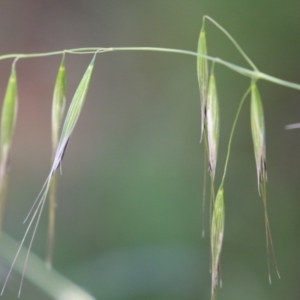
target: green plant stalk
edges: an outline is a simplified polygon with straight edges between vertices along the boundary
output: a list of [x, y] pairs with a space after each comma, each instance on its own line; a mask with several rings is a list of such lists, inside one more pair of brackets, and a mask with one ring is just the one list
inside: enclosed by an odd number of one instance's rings
[[204, 16], [203, 19], [203, 25], [204, 27], [205, 20], [209, 20], [212, 23], [221, 31], [225, 34], [225, 35], [233, 44], [249, 64], [255, 71], [258, 71], [258, 69], [255, 65], [242, 49], [232, 36], [230, 35], [228, 31], [226, 31], [223, 27], [210, 17], [208, 16]]
[[[59, 67], [55, 83], [53, 95], [52, 106], [51, 125], [52, 123], [52, 157], [51, 162], [53, 165], [55, 158], [56, 150], [58, 146], [60, 131], [63, 119], [66, 101], [66, 76], [65, 55], [63, 55], [61, 63]], [[46, 259], [46, 264], [48, 268], [52, 267], [53, 256], [54, 246], [55, 224], [56, 203], [57, 201], [56, 197], [57, 191], [57, 176], [55, 172], [51, 179], [49, 190], [49, 209], [48, 232], [47, 238]]]
[[56, 197], [57, 191], [57, 173], [54, 173], [51, 179], [49, 191], [49, 216], [48, 227], [46, 255], [46, 265], [50, 270], [52, 267], [53, 255], [54, 247], [55, 227], [55, 221], [56, 205], [57, 201]]
[[6, 203], [7, 189], [8, 191], [9, 176], [7, 170], [8, 156], [8, 148], [6, 148], [7, 151], [3, 151], [1, 159], [0, 168], [0, 234], [1, 236], [5, 207]]
[[2, 233], [2, 229], [3, 219], [6, 202], [6, 198], [8, 187], [9, 180], [9, 176], [7, 173], [3, 173], [0, 182], [0, 236]]
[[206, 195], [206, 191], [207, 173], [207, 156], [206, 151], [202, 151], [204, 152], [204, 157], [203, 159], [204, 163], [204, 167], [203, 184], [202, 202], [202, 236], [204, 239], [205, 235], [205, 211]]
[[227, 151], [224, 168], [223, 174], [220, 186], [222, 186], [224, 183], [228, 165], [231, 148], [233, 136], [237, 121], [242, 107], [247, 97], [251, 90], [251, 86], [250, 86], [245, 93], [242, 98], [238, 107], [238, 109], [234, 120], [230, 134]]
[[73, 54], [90, 54], [110, 52], [121, 51], [151, 51], [172, 53], [183, 54], [198, 57], [202, 57], [219, 64], [224, 66], [242, 75], [259, 80], [259, 79], [263, 80], [290, 88], [300, 90], [300, 84], [295, 83], [278, 78], [264, 73], [256, 70], [252, 70], [244, 68], [223, 60], [217, 57], [205, 56], [192, 51], [176, 49], [167, 48], [151, 47], [118, 47], [110, 48], [92, 47], [90, 48], [77, 48], [44, 53], [22, 54], [9, 54], [0, 56], [0, 60], [17, 58], [20, 59], [31, 58], [46, 57], [50, 56], [66, 54], [66, 53]]

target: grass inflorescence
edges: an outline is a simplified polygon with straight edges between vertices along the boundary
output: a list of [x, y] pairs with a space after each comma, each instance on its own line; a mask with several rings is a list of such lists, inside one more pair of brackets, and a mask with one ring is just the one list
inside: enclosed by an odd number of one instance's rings
[[[225, 181], [233, 137], [239, 115], [245, 101], [251, 93], [251, 103], [250, 107], [251, 127], [259, 194], [263, 199], [269, 274], [270, 277], [269, 255], [273, 255], [276, 269], [279, 276], [275, 257], [267, 208], [267, 197], [266, 186], [267, 182], [266, 143], [264, 113], [261, 99], [257, 84], [258, 80], [264, 80], [287, 87], [300, 90], [300, 84], [294, 83], [279, 79], [261, 72], [259, 70], [229, 33], [220, 25], [210, 17], [205, 16], [198, 40], [197, 52], [177, 49], [150, 47], [79, 48], [45, 53], [21, 54], [9, 54], [0, 56], [0, 60], [9, 59], [14, 59], [10, 76], [3, 104], [1, 122], [0, 152], [1, 156], [0, 167], [0, 229], [2, 223], [8, 180], [8, 164], [13, 136], [17, 115], [18, 91], [17, 87], [16, 64], [17, 60], [58, 55], [63, 56], [57, 75], [54, 88], [52, 107], [52, 166], [43, 186], [32, 206], [25, 220], [28, 224], [24, 235], [3, 286], [1, 294], [3, 294], [6, 284], [29, 232], [33, 230], [24, 264], [22, 278], [19, 291], [20, 296], [23, 279], [30, 251], [46, 200], [49, 194], [49, 224], [46, 261], [48, 266], [52, 265], [54, 238], [56, 198], [57, 181], [56, 172], [60, 167], [70, 139], [81, 113], [87, 95], [93, 72], [96, 54], [119, 51], [152, 51], [182, 54], [196, 57], [198, 81], [200, 92], [200, 108], [201, 114], [200, 141], [204, 140], [205, 174], [208, 168], [210, 183], [210, 231], [211, 253], [211, 299], [216, 299], [220, 278], [220, 265], [225, 225], [225, 200], [224, 195], [226, 190]], [[218, 155], [220, 128], [220, 115], [216, 79], [216, 65], [222, 65], [250, 79], [250, 85], [241, 99], [233, 123], [229, 138], [227, 152], [222, 177], [216, 194], [215, 192]], [[244, 68], [218, 58], [208, 55], [206, 21], [210, 22], [227, 37], [249, 65], [250, 69]], [[66, 55], [95, 55], [86, 70], [80, 82], [74, 95], [65, 118], [64, 117], [66, 98], [66, 68], [65, 59]], [[203, 202], [205, 199], [206, 173], [204, 177]]]

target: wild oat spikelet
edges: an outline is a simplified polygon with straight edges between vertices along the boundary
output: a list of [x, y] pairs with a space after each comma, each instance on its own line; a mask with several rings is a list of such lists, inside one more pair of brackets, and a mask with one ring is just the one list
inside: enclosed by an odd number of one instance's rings
[[11, 74], [8, 83], [2, 109], [1, 128], [1, 176], [3, 176], [6, 171], [5, 169], [7, 164], [8, 156], [11, 144], [15, 126], [17, 114], [18, 100], [17, 77], [16, 78], [15, 64], [12, 65]]
[[267, 204], [266, 183], [267, 179], [266, 156], [265, 126], [264, 121], [264, 113], [261, 98], [256, 84], [252, 81], [251, 88], [251, 125], [256, 165], [258, 185], [258, 189], [259, 193], [262, 198], [264, 207], [265, 226], [266, 234], [266, 241], [268, 261], [269, 281], [271, 284], [270, 259], [270, 251], [271, 249], [278, 278], [280, 278], [280, 276], [276, 260], [271, 231], [267, 210]]
[[215, 176], [217, 158], [218, 147], [219, 137], [219, 107], [216, 83], [215, 77], [213, 71], [210, 76], [208, 90], [206, 108], [206, 117], [205, 124], [207, 132], [208, 141], [209, 161], [210, 169], [213, 180]]
[[57, 146], [59, 137], [59, 133], [64, 113], [66, 101], [66, 74], [65, 61], [65, 57], [63, 56], [57, 75], [53, 94], [52, 109], [52, 142], [53, 152], [55, 151]]
[[224, 200], [224, 194], [223, 185], [221, 185], [217, 193], [215, 202], [214, 203], [213, 213], [211, 227], [211, 247], [212, 269], [211, 271], [212, 275], [212, 300], [214, 297], [219, 281], [219, 270], [220, 258], [223, 240], [224, 230], [225, 217]]
[[267, 180], [266, 157], [266, 149], [265, 134], [264, 113], [261, 98], [256, 84], [252, 81], [251, 90], [251, 126], [255, 157], [257, 174], [258, 186], [259, 193], [261, 194], [261, 184]]
[[11, 73], [7, 86], [2, 108], [1, 127], [0, 150], [1, 157], [0, 158], [0, 234], [2, 230], [3, 218], [5, 209], [7, 188], [8, 188], [9, 177], [8, 172], [8, 165], [11, 145], [14, 132], [17, 115], [18, 97], [17, 80], [15, 68], [15, 61], [12, 66]]
[[[207, 97], [208, 75], [208, 62], [206, 58], [198, 56], [197, 59], [197, 71], [199, 87], [200, 91], [201, 113], [201, 137], [200, 142], [202, 139], [205, 122], [205, 112]], [[197, 52], [198, 54], [206, 56], [207, 55], [206, 34], [204, 28], [205, 27], [202, 27], [199, 38], [198, 43], [198, 48]]]

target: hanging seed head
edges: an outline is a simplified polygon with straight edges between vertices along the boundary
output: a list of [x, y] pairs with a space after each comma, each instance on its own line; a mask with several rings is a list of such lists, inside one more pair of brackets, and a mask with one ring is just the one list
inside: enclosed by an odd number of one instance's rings
[[214, 206], [212, 219], [211, 230], [211, 248], [212, 256], [211, 254], [212, 260], [212, 294], [213, 296], [218, 285], [219, 279], [219, 270], [220, 256], [222, 247], [224, 231], [224, 222], [225, 218], [224, 201], [224, 194], [223, 185], [221, 185], [217, 193], [215, 203], [214, 201]]
[[31, 218], [19, 247], [4, 283], [0, 295], [0, 297], [3, 293], [13, 268], [27, 236], [30, 232], [30, 228], [34, 227], [31, 239], [24, 264], [21, 283], [19, 290], [19, 297], [20, 295], [24, 276], [29, 254], [36, 231], [44, 206], [50, 186], [52, 176], [61, 163], [63, 157], [70, 137], [76, 125], [84, 104], [86, 98], [90, 83], [94, 67], [95, 58], [97, 53], [96, 52], [92, 60], [84, 74], [77, 88], [70, 105], [66, 118], [65, 118], [59, 141], [50, 172], [42, 188], [30, 210], [24, 222], [30, 217]]
[[54, 89], [52, 105], [52, 139], [53, 151], [55, 151], [58, 143], [59, 134], [63, 117], [65, 108], [66, 98], [66, 70], [65, 66], [64, 57], [63, 57], [58, 71]]
[[17, 81], [16, 73], [14, 64], [13, 64], [10, 77], [8, 83], [3, 104], [2, 112], [1, 125], [1, 160], [3, 164], [8, 158], [8, 154], [12, 140], [13, 135], [16, 121], [17, 113], [18, 100]]
[[267, 180], [266, 159], [266, 151], [265, 132], [264, 115], [262, 103], [260, 95], [256, 84], [252, 82], [251, 91], [251, 126], [255, 157], [257, 174], [259, 194], [260, 192], [260, 184]]
[[208, 142], [209, 160], [210, 170], [213, 178], [215, 177], [215, 173], [217, 160], [217, 156], [219, 137], [219, 107], [218, 98], [214, 73], [212, 71], [209, 81], [207, 100], [205, 111], [206, 111], [206, 117], [205, 122], [207, 132]]
[[91, 79], [93, 72], [96, 53], [93, 58], [85, 72], [76, 90], [70, 105], [62, 128], [58, 145], [56, 151], [52, 168], [53, 173], [60, 165], [71, 135], [76, 125], [84, 104], [89, 87]]
[[[198, 56], [197, 59], [197, 71], [199, 87], [200, 91], [201, 113], [201, 139], [202, 141], [203, 130], [204, 132], [205, 115], [205, 111], [207, 96], [208, 74], [208, 62], [206, 58]], [[204, 28], [202, 28], [200, 32], [200, 34], [198, 42], [198, 48], [197, 53], [201, 55], [207, 55], [206, 34]]]

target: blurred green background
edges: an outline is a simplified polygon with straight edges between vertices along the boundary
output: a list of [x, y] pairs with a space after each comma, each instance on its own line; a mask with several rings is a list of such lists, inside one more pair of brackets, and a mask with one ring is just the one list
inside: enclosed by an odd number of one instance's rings
[[[147, 300], [210, 299], [209, 237], [201, 238], [203, 175], [203, 145], [199, 145], [200, 131], [200, 107], [195, 58], [176, 54], [141, 52], [120, 52], [99, 55], [87, 100], [63, 162], [63, 175], [59, 179], [56, 237], [54, 264], [56, 270], [89, 292], [97, 299], [142, 299]], [[203, 1], [142, 1], [132, 0], [96, 1], [62, 0], [42, 1], [33, 0], [21, 1], [12, 0], [0, 2], [0, 54], [41, 52], [79, 47], [150, 46], [196, 50], [203, 15], [208, 14], [222, 25], [233, 35], [260, 70], [274, 76], [300, 83], [299, 53], [300, 45], [299, 0]], [[234, 138], [228, 173], [225, 184], [226, 222], [222, 262], [222, 287], [218, 299], [266, 300], [271, 299], [299, 299], [300, 261], [299, 213], [300, 143], [300, 131], [284, 131], [284, 125], [300, 121], [300, 92], [264, 82], [258, 82], [264, 104], [267, 136], [268, 187], [269, 215], [278, 263], [282, 279], [278, 281], [271, 262], [273, 285], [268, 283], [263, 206], [257, 192], [257, 184], [249, 116], [249, 101], [244, 105]], [[3, 230], [20, 242], [25, 229], [22, 223], [49, 172], [51, 151], [50, 128], [52, 91], [61, 56], [20, 61], [17, 66], [19, 81], [19, 113], [11, 161], [11, 181]], [[218, 183], [222, 174], [229, 133], [238, 104], [250, 80], [217, 65], [216, 72], [221, 114], [221, 131], [217, 177]], [[247, 67], [237, 51], [216, 28], [207, 23], [208, 49], [210, 54]], [[91, 57], [87, 56], [67, 56], [68, 96], [69, 102]], [[47, 209], [45, 209], [34, 243], [33, 251], [43, 258], [45, 254], [47, 223]], [[33, 284], [25, 280], [21, 299], [51, 299]], [[14, 272], [2, 299], [16, 299], [20, 276]], [[4, 93], [12, 61], [0, 61], [0, 90]], [[0, 281], [4, 281], [9, 265], [7, 261], [0, 259]], [[209, 211], [205, 211], [207, 227]], [[29, 259], [28, 269], [33, 268]]]

